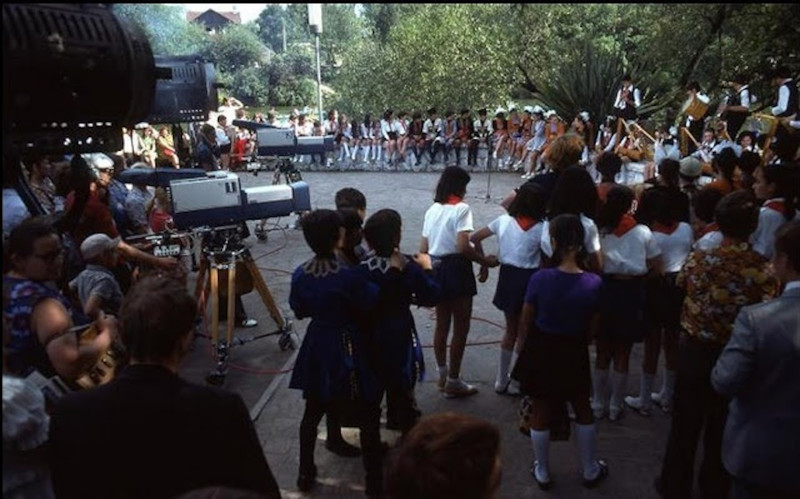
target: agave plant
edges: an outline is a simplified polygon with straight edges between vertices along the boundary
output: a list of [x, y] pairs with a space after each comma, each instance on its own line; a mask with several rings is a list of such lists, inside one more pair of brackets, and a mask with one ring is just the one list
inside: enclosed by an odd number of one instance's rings
[[586, 44], [580, 51], [576, 52], [549, 82], [538, 84], [538, 92], [534, 95], [543, 105], [556, 111], [561, 117], [570, 118], [582, 111], [588, 111], [592, 120], [596, 123], [602, 122], [605, 117], [613, 114], [613, 106], [617, 91], [621, 86], [621, 79], [627, 72], [633, 76], [635, 86], [640, 89], [642, 104], [638, 109], [640, 117], [646, 118], [672, 104], [678, 95], [675, 91], [664, 91], [648, 84], [648, 70], [640, 65], [626, 66], [620, 54], [599, 52], [590, 44]]

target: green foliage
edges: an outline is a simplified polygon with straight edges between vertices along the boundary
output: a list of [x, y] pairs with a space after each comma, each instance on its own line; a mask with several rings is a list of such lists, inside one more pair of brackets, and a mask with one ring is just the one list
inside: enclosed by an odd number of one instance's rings
[[385, 44], [370, 40], [354, 45], [347, 53], [347, 62], [336, 85], [339, 96], [338, 104], [344, 109], [358, 114], [364, 111], [381, 112], [388, 106], [398, 109], [412, 110], [434, 105], [441, 109], [480, 106], [506, 99], [510, 92], [513, 68], [509, 55], [502, 43], [502, 25], [490, 21], [496, 7], [481, 5], [449, 4], [416, 9], [406, 16], [398, 18], [396, 23], [391, 29]]
[[211, 42], [208, 46], [206, 55], [210, 61], [214, 63], [218, 70], [225, 72], [233, 72], [247, 68], [264, 65], [269, 61], [270, 52], [261, 42], [257, 35], [249, 28], [239, 25], [230, 25], [220, 32], [210, 36]]
[[277, 4], [267, 4], [255, 22], [258, 28], [258, 33], [259, 37], [264, 44], [275, 52], [281, 52], [283, 48], [283, 24], [286, 19], [285, 9]]
[[198, 25], [186, 22], [184, 11], [181, 7], [159, 4], [112, 4], [112, 10], [122, 20], [139, 26], [144, 32], [150, 43], [154, 55], [182, 55], [196, 53], [202, 53], [207, 48], [207, 37], [204, 28]]

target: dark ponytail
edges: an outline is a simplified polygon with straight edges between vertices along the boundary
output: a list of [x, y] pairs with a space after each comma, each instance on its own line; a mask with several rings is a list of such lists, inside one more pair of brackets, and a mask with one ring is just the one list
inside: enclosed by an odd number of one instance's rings
[[622, 185], [616, 185], [608, 191], [605, 203], [600, 207], [597, 223], [599, 229], [607, 233], [613, 231], [617, 226], [625, 213], [629, 211], [634, 198], [634, 193], [629, 187]]

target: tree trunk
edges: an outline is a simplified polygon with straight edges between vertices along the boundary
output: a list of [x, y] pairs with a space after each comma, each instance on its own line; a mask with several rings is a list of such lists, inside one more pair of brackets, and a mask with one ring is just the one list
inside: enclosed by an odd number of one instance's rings
[[679, 80], [680, 87], [683, 88], [687, 85], [701, 58], [709, 46], [714, 42], [715, 38], [720, 34], [725, 22], [729, 17], [733, 10], [738, 10], [739, 6], [734, 6], [727, 4], [722, 4], [717, 6], [716, 11], [710, 19], [711, 25], [703, 41], [698, 47], [685, 68]]

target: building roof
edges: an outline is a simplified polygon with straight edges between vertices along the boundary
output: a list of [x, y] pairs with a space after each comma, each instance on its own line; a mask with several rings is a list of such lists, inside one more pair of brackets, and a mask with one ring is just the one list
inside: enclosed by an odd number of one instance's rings
[[188, 22], [193, 22], [199, 17], [210, 12], [223, 16], [231, 22], [237, 24], [241, 24], [241, 16], [239, 12], [228, 11], [230, 12], [217, 11], [213, 9], [209, 9], [205, 11], [187, 11], [186, 17]]

